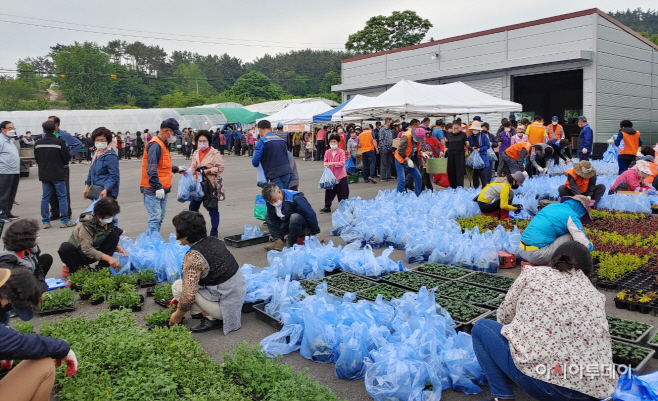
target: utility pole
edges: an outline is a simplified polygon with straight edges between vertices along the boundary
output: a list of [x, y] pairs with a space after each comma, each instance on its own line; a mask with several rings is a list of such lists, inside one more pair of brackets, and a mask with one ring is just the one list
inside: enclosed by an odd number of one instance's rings
[[196, 83], [196, 94], [199, 95], [198, 82], [199, 81], [195, 81]]

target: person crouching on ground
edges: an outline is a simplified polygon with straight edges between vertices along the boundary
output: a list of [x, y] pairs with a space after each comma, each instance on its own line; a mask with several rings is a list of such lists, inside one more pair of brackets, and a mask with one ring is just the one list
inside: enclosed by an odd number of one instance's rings
[[347, 181], [347, 173], [345, 168], [346, 156], [344, 151], [338, 149], [338, 145], [340, 141], [340, 137], [335, 134], [329, 135], [329, 141], [330, 149], [324, 153], [324, 166], [330, 169], [338, 182], [333, 188], [325, 190], [325, 207], [319, 211], [323, 213], [331, 213], [331, 205], [335, 197], [338, 196], [338, 202], [349, 198], [349, 187]]
[[618, 177], [610, 188], [609, 194], [613, 194], [619, 191], [626, 191], [645, 192], [654, 188], [643, 181], [648, 177], [652, 175], [652, 173], [647, 161], [643, 160], [638, 160], [635, 165], [629, 168]]
[[114, 198], [106, 197], [97, 201], [92, 212], [87, 212], [80, 215], [79, 223], [75, 227], [68, 241], [61, 244], [58, 253], [63, 264], [62, 269], [62, 276], [67, 277], [84, 266], [98, 262], [97, 268], [109, 266], [119, 268], [120, 264], [112, 255], [116, 252], [125, 257], [127, 253], [118, 245], [120, 237], [120, 230], [116, 227], [114, 217], [121, 211], [118, 203]]
[[[618, 378], [613, 364], [611, 339], [606, 318], [605, 297], [592, 284], [589, 277], [593, 269], [591, 256], [586, 247], [576, 242], [570, 241], [558, 247], [550, 259], [550, 266], [526, 266], [512, 286], [497, 312], [497, 320], [483, 319], [476, 322], [472, 330], [473, 348], [486, 377], [494, 400], [514, 400], [511, 381], [533, 398], [543, 400], [593, 400], [605, 399], [615, 391]], [[567, 373], [570, 366], [596, 366], [598, 372], [594, 375]], [[565, 374], [553, 374], [557, 366]]]
[[184, 245], [190, 246], [182, 261], [182, 278], [173, 283], [172, 290], [177, 310], [172, 314], [169, 325], [179, 324], [188, 311], [193, 315], [202, 314], [201, 322], [189, 330], [198, 333], [223, 327], [224, 335], [241, 328], [241, 312], [246, 292], [246, 285], [244, 277], [235, 259], [226, 247], [224, 242], [213, 236], [208, 236], [205, 219], [199, 212], [183, 211], [172, 219], [176, 232], [176, 238]]
[[482, 213], [492, 213], [501, 210], [520, 212], [521, 208], [511, 203], [515, 195], [514, 190], [521, 186], [526, 179], [526, 175], [522, 171], [518, 171], [509, 176], [497, 178], [493, 183], [489, 184], [483, 188], [476, 200]]
[[274, 250], [281, 251], [286, 245], [286, 238], [288, 247], [290, 247], [297, 243], [297, 238], [309, 235], [317, 235], [320, 231], [317, 220], [316, 214], [302, 193], [288, 190], [280, 189], [275, 183], [267, 183], [262, 190], [262, 195], [267, 204], [266, 223], [270, 232], [271, 237], [274, 242], [265, 246], [265, 250]]
[[[66, 376], [71, 376], [77, 373], [78, 362], [74, 352], [70, 348], [67, 342], [60, 339], [42, 336], [37, 334], [23, 334], [0, 323], [0, 356], [3, 367], [12, 369], [0, 381], [0, 399], [4, 400], [35, 401], [48, 401], [55, 382], [55, 364], [52, 359], [57, 360], [57, 366], [63, 360], [67, 366]], [[20, 319], [27, 321], [31, 319], [40, 301], [41, 295], [40, 285], [27, 269], [0, 269], [0, 311], [8, 312], [13, 309]], [[12, 360], [22, 360], [19, 364], [12, 368]]]
[[589, 209], [590, 199], [583, 195], [577, 195], [567, 199], [562, 203], [549, 205], [543, 208], [530, 222], [522, 235], [517, 253], [523, 260], [535, 265], [545, 265], [549, 263], [553, 255], [559, 246], [567, 242], [576, 241], [592, 251], [593, 247], [585, 234], [581, 220], [583, 217], [590, 222]]
[[604, 194], [606, 189], [603, 184], [597, 184], [596, 170], [592, 166], [590, 162], [585, 160], [576, 164], [565, 172], [566, 178], [565, 184], [559, 187], [558, 190], [560, 197], [567, 197], [577, 195], [584, 195], [590, 198], [589, 206], [594, 209]]

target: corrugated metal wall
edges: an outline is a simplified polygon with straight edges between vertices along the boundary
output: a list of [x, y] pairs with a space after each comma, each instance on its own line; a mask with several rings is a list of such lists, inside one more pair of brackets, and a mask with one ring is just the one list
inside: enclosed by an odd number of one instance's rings
[[619, 131], [619, 123], [623, 118], [632, 120], [635, 128], [640, 129], [643, 142], [654, 144], [658, 139], [658, 114], [657, 110], [658, 100], [658, 52], [597, 14], [598, 22], [597, 28], [596, 59], [597, 64], [596, 81], [596, 140], [602, 142]]

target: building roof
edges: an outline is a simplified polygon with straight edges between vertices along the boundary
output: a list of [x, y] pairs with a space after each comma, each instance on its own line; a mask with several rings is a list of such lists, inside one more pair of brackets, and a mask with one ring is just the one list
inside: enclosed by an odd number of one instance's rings
[[585, 10], [541, 19], [477, 32], [443, 39], [395, 49], [367, 54], [342, 60], [342, 64], [378, 56], [410, 50], [472, 38], [492, 34], [519, 29], [574, 18], [595, 14], [599, 15], [628, 33], [634, 36], [656, 50], [658, 50], [658, 46], [630, 28], [620, 22], [606, 13], [596, 8]]
[[243, 107], [246, 109], [253, 112], [257, 112], [269, 115], [273, 114], [282, 110], [288, 106], [292, 104], [305, 103], [318, 101], [322, 101], [330, 106], [335, 107], [339, 104], [329, 99], [318, 97], [313, 98], [295, 99], [280, 100], [276, 101], [272, 101], [250, 105]]

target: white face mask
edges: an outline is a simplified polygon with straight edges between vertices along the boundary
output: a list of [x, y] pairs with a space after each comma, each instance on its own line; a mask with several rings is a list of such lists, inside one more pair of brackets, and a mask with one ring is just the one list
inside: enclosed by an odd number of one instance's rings
[[338, 145], [336, 144], [332, 144], [330, 145], [331, 149], [332, 149], [334, 150], [338, 148]]
[[553, 121], [552, 123], [553, 125], [557, 125], [557, 121]]
[[505, 133], [506, 132], [510, 132], [511, 129], [509, 128], [504, 128]]
[[343, 130], [342, 129], [338, 129], [337, 132], [339, 133], [343, 133]]
[[103, 150], [107, 148], [107, 142], [95, 142], [95, 147], [99, 150]]
[[523, 132], [519, 132], [516, 134], [520, 137], [522, 137], [523, 136]]
[[16, 131], [14, 130], [9, 130], [6, 135], [11, 138], [16, 136]]
[[480, 132], [480, 130], [471, 130], [474, 135], [478, 135]]
[[171, 144], [175, 143], [177, 139], [176, 135], [175, 134], [173, 135], [167, 139], [167, 142]]
[[104, 224], [108, 224], [112, 223], [113, 219], [113, 217], [109, 217], [105, 219], [101, 219], [100, 222]]
[[282, 200], [280, 200], [276, 202], [271, 205], [274, 206], [276, 208], [280, 207], [282, 204]]

